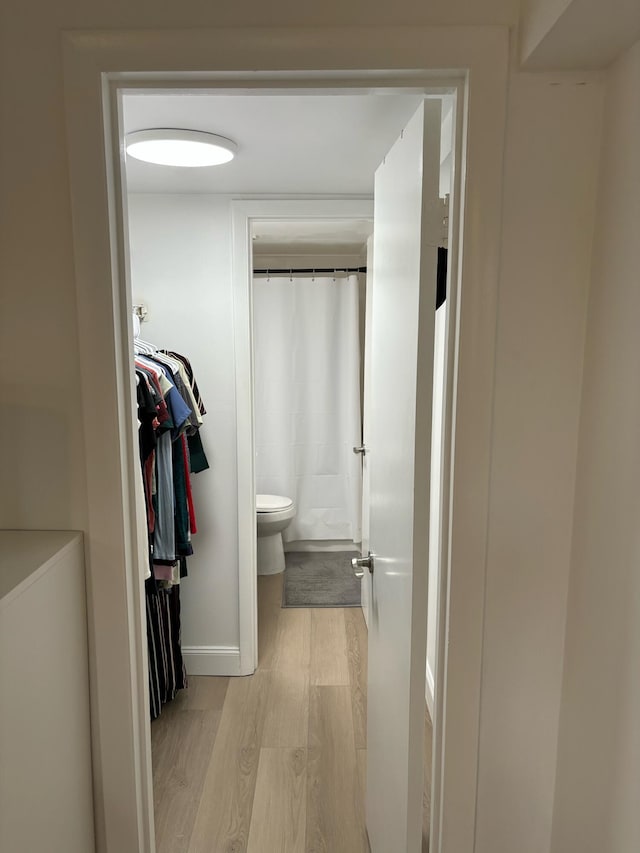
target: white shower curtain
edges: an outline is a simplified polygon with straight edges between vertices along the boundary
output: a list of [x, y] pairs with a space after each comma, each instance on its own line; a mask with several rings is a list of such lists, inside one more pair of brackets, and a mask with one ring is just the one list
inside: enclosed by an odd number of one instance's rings
[[353, 454], [352, 447], [361, 443], [359, 313], [359, 291], [357, 275], [337, 276], [286, 276], [258, 277], [254, 279], [253, 302], [255, 386], [256, 470], [256, 493], [288, 496], [296, 502], [297, 515], [285, 532], [286, 541], [313, 540], [343, 540], [360, 541], [362, 480], [361, 457]]

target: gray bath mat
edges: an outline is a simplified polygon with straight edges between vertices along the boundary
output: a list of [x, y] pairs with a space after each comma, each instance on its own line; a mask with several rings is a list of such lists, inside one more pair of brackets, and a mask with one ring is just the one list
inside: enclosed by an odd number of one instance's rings
[[286, 564], [283, 587], [283, 607], [354, 607], [361, 605], [361, 581], [354, 576], [350, 559], [361, 555], [356, 551], [342, 552], [286, 552]]

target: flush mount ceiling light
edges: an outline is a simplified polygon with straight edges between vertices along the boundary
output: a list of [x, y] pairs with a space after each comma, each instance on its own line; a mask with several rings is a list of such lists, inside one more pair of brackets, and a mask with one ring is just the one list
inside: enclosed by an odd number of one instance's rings
[[137, 159], [154, 164], [183, 167], [204, 167], [224, 164], [234, 158], [237, 147], [234, 142], [221, 136], [203, 131], [165, 128], [158, 128], [132, 132], [126, 135], [126, 150], [129, 155]]

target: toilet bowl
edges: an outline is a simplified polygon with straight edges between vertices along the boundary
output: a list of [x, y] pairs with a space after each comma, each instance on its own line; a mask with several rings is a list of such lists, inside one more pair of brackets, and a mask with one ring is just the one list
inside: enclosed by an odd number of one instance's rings
[[261, 575], [276, 574], [284, 571], [285, 563], [282, 534], [295, 515], [295, 506], [293, 501], [287, 497], [271, 495], [256, 495], [257, 523], [257, 573]]

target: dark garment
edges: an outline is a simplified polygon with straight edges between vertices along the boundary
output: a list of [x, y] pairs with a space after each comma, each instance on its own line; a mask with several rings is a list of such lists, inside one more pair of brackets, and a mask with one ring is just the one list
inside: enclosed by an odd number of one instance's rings
[[155, 427], [157, 426], [156, 407], [146, 376], [142, 371], [136, 371], [137, 379], [137, 396], [138, 408], [137, 413], [139, 425], [138, 435], [139, 440], [140, 463], [142, 471], [143, 491], [145, 500], [147, 540], [147, 555], [149, 568], [152, 574], [153, 554], [153, 533], [155, 522], [155, 514], [149, 476], [151, 467], [154, 463], [154, 453], [156, 445]]
[[190, 471], [194, 474], [204, 471], [210, 467], [204, 450], [199, 432], [192, 435], [188, 436], [188, 445], [190, 460]]
[[156, 447], [156, 435], [154, 426], [157, 422], [156, 406], [147, 380], [147, 375], [142, 371], [135, 370], [138, 377], [137, 391], [138, 419], [140, 423], [139, 432], [139, 442], [141, 462], [144, 464]]
[[195, 513], [195, 508], [191, 486], [191, 471], [188, 447], [186, 438], [183, 434], [181, 438], [182, 442], [183, 458], [185, 470], [186, 488], [187, 499], [189, 519], [189, 527], [191, 534], [197, 533], [197, 523]]
[[193, 555], [193, 550], [190, 540], [190, 524], [187, 492], [185, 462], [183, 447], [183, 438], [181, 435], [172, 445], [173, 482], [175, 499], [174, 511], [175, 515], [175, 545], [176, 557]]
[[148, 644], [150, 711], [152, 720], [159, 716], [163, 704], [173, 699], [179, 689], [184, 689], [187, 685], [187, 678], [181, 652], [181, 631], [179, 586], [174, 586], [167, 590], [156, 588], [148, 583], [146, 589], [147, 633]]
[[448, 262], [448, 249], [441, 247], [438, 248], [437, 274], [436, 310], [445, 302], [446, 298], [447, 266]]

